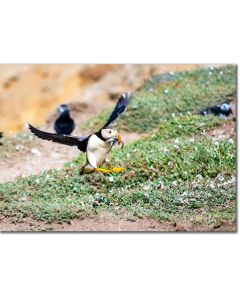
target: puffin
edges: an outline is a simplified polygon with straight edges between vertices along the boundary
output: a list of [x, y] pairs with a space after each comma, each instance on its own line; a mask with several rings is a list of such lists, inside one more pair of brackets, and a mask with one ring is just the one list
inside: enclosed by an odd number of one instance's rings
[[63, 104], [58, 107], [59, 116], [56, 120], [54, 124], [54, 129], [57, 134], [60, 134], [71, 135], [71, 134], [75, 128], [75, 124], [74, 120], [70, 117], [70, 113], [68, 105], [64, 104]]
[[227, 118], [232, 112], [231, 106], [229, 102], [225, 102], [211, 107], [208, 107], [204, 109], [199, 113], [204, 116], [210, 114], [214, 114], [212, 115], [218, 116], [223, 119]]
[[[110, 165], [109, 154], [114, 145], [118, 144], [119, 145], [124, 146], [121, 135], [112, 125], [112, 124], [126, 109], [129, 103], [131, 96], [127, 93], [123, 93], [119, 98], [115, 107], [107, 121], [101, 129], [94, 133], [90, 134], [86, 136], [74, 136], [63, 134], [56, 134], [43, 131], [36, 128], [29, 124], [29, 128], [31, 132], [39, 138], [66, 145], [71, 146], [76, 146], [82, 152], [86, 153], [86, 162], [84, 166], [80, 169], [80, 174], [84, 174], [91, 173], [97, 171], [104, 173], [117, 172], [122, 172], [125, 168], [118, 167], [114, 167]], [[101, 167], [105, 163], [110, 167], [107, 169]]]
[[[3, 133], [1, 131], [0, 134], [0, 140], [3, 136]], [[2, 145], [1, 141], [0, 144], [1, 145]]]

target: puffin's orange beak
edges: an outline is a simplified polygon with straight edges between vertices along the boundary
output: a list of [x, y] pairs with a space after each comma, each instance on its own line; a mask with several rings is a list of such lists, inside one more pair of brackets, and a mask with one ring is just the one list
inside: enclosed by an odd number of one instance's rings
[[118, 144], [122, 144], [122, 148], [124, 145], [124, 144], [121, 137], [120, 133], [118, 133]]

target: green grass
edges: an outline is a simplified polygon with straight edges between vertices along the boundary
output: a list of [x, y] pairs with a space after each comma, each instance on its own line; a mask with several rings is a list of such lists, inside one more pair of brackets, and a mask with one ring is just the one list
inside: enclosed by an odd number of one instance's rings
[[[116, 123], [117, 128], [130, 132], [140, 132], [138, 133], [148, 132], [155, 128], [158, 128], [160, 122], [168, 118], [173, 114], [185, 113], [189, 111], [192, 112], [197, 112], [206, 106], [211, 105], [231, 99], [231, 94], [236, 95], [236, 66], [225, 66], [227, 67], [209, 69], [209, 68], [186, 72], [178, 73], [172, 75], [166, 74], [159, 75], [154, 77], [135, 93], [127, 110]], [[111, 108], [105, 113], [91, 119], [85, 124], [85, 128], [90, 128], [90, 131], [99, 129], [104, 123], [111, 112]]]
[[[116, 206], [126, 210], [130, 215], [140, 217], [149, 216], [164, 221], [197, 214], [204, 209], [208, 215], [214, 212], [213, 222], [219, 219], [233, 219], [235, 215], [235, 184], [230, 185], [227, 193], [225, 183], [234, 175], [235, 161], [235, 144], [225, 140], [215, 144], [207, 138], [206, 131], [219, 125], [222, 121], [212, 117], [207, 118], [193, 115], [187, 115], [171, 119], [162, 124], [157, 132], [126, 146], [123, 150], [115, 149], [112, 155], [112, 161], [126, 168], [125, 173], [106, 175], [97, 173], [89, 175], [79, 176], [79, 169], [84, 161], [84, 155], [81, 155], [64, 169], [59, 171], [44, 172], [41, 176], [34, 176], [11, 183], [0, 185], [0, 211], [2, 215], [12, 218], [16, 221], [21, 221], [25, 216], [50, 223], [54, 221], [66, 221], [74, 218], [93, 214], [103, 210], [109, 210], [114, 212]], [[105, 202], [113, 202], [113, 206], [104, 205], [100, 209], [92, 207], [95, 200]], [[207, 186], [212, 182], [216, 182], [216, 188], [211, 189], [211, 197], [206, 194]], [[183, 193], [187, 193], [188, 204], [181, 200]], [[184, 130], [178, 131], [176, 124], [184, 124]], [[219, 173], [224, 178], [223, 182], [218, 182]], [[201, 181], [196, 180], [199, 176], [203, 176]], [[191, 187], [196, 183], [197, 187], [192, 190]], [[222, 184], [222, 189], [217, 185]]]
[[[235, 92], [235, 67], [228, 67], [220, 69], [213, 69], [211, 76], [208, 69], [182, 73], [174, 75], [156, 76], [137, 92], [132, 101], [128, 111], [119, 121], [117, 127], [126, 129], [128, 124], [128, 131], [147, 132], [147, 136], [127, 145], [123, 149], [115, 148], [112, 152], [111, 158], [113, 165], [126, 167], [125, 172], [118, 174], [105, 174], [98, 173], [80, 176], [79, 171], [85, 160], [85, 154], [80, 154], [73, 162], [69, 163], [61, 170], [54, 170], [13, 182], [0, 185], [0, 214], [16, 222], [22, 222], [26, 216], [47, 223], [68, 221], [72, 219], [87, 216], [92, 216], [103, 211], [109, 211], [115, 214], [127, 214], [132, 218], [139, 218], [148, 217], [155, 218], [163, 222], [186, 219], [195, 224], [215, 225], [224, 220], [235, 220], [236, 216], [235, 174], [236, 152], [236, 141], [225, 139], [214, 143], [207, 132], [228, 122], [212, 116], [203, 117], [192, 113], [208, 104], [223, 101], [225, 96]], [[102, 120], [100, 116], [89, 121], [92, 127]], [[163, 93], [167, 86], [168, 93]], [[96, 207], [96, 203], [104, 204]]]
[[33, 135], [28, 133], [29, 132], [25, 132], [23, 133], [19, 133], [15, 136], [11, 137], [5, 137], [5, 136], [1, 139], [2, 145], [0, 145], [0, 160], [3, 160], [10, 157], [14, 154], [16, 153], [20, 153], [23, 155], [28, 152], [29, 148], [29, 146], [34, 147], [34, 145], [37, 140]]

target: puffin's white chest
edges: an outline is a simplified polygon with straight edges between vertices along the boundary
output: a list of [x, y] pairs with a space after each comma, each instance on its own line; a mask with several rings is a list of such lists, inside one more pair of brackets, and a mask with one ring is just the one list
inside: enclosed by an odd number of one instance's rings
[[94, 167], [98, 167], [104, 162], [106, 154], [108, 153], [110, 149], [110, 145], [97, 137], [94, 133], [89, 139], [87, 147], [87, 157], [90, 164]]

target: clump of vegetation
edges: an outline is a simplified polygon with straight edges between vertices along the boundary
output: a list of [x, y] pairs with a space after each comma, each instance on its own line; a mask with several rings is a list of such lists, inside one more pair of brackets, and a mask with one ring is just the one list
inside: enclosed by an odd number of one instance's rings
[[[236, 93], [236, 66], [227, 66], [220, 68], [209, 68], [192, 71], [173, 74], [163, 74], [154, 77], [135, 93], [126, 112], [121, 117], [117, 122], [117, 127], [129, 132], [149, 133], [152, 129], [157, 128], [162, 121], [170, 117], [172, 114], [187, 113], [188, 111], [196, 113], [206, 106], [217, 104], [226, 101], [229, 95]], [[108, 117], [110, 110], [105, 113], [91, 119], [85, 126], [86, 128], [90, 127], [94, 130], [99, 128]]]
[[[207, 185], [221, 174], [225, 182], [231, 180], [235, 164], [235, 144], [224, 140], [214, 144], [207, 136], [206, 132], [223, 121], [213, 117], [207, 118], [191, 115], [187, 115], [169, 120], [162, 124], [157, 132], [148, 137], [139, 140], [126, 146], [123, 150], [115, 149], [112, 155], [113, 162], [126, 168], [125, 173], [105, 175], [98, 173], [83, 176], [79, 176], [79, 170], [84, 160], [84, 154], [80, 155], [77, 159], [62, 170], [45, 172], [39, 176], [33, 176], [0, 186], [0, 192], [5, 201], [0, 201], [0, 211], [3, 215], [21, 220], [25, 217], [29, 216], [35, 219], [48, 222], [63, 221], [98, 212], [92, 205], [99, 198], [106, 199], [113, 204], [125, 209], [132, 215], [155, 217], [162, 220], [195, 214], [196, 209], [205, 209], [209, 214], [212, 209], [220, 217], [234, 218], [234, 185], [231, 186], [233, 192], [227, 193], [225, 187], [213, 189], [211, 193], [211, 200], [207, 201], [206, 197], [202, 198], [202, 194], [205, 193]], [[191, 196], [188, 205], [182, 205], [179, 200], [184, 192]], [[189, 188], [198, 177], [202, 178], [201, 184], [197, 185], [197, 189], [193, 191]], [[185, 124], [185, 129], [180, 131], [176, 129], [176, 124]], [[229, 202], [232, 208], [229, 213], [229, 206], [223, 207], [223, 203]], [[115, 210], [111, 206], [105, 205], [104, 209]], [[222, 200], [218, 201], [220, 195]]]
[[[119, 127], [128, 127], [128, 131], [148, 132], [147, 136], [127, 145], [122, 149], [114, 148], [111, 159], [115, 166], [122, 166], [126, 169], [123, 173], [115, 174], [106, 174], [98, 173], [80, 176], [79, 171], [85, 160], [85, 154], [81, 154], [72, 162], [68, 164], [61, 170], [54, 170], [13, 182], [0, 185], [0, 214], [20, 223], [26, 217], [49, 223], [54, 222], [61, 222], [84, 216], [97, 214], [105, 210], [118, 214], [123, 213], [133, 217], [148, 217], [155, 218], [161, 221], [175, 221], [179, 219], [186, 219], [193, 223], [209, 225], [216, 224], [224, 220], [235, 220], [236, 214], [235, 178], [236, 144], [234, 140], [223, 139], [214, 142], [208, 134], [208, 131], [221, 126], [224, 122], [228, 122], [212, 116], [203, 117], [189, 112], [196, 111], [203, 106], [224, 100], [224, 95], [235, 92], [235, 67], [227, 67], [210, 71], [206, 69], [171, 75], [171, 81], [167, 78], [155, 77], [137, 92], [126, 115], [119, 120]], [[100, 117], [89, 122], [93, 124], [101, 120]], [[98, 202], [102, 206], [95, 206]]]

